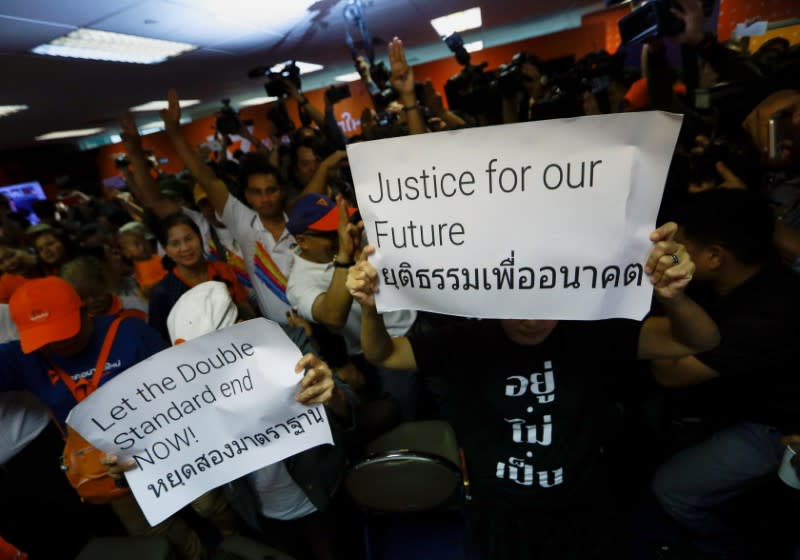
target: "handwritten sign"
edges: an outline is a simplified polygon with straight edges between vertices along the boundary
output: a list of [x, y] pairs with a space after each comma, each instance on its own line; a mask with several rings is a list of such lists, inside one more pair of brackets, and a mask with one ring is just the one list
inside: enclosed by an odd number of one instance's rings
[[652, 289], [643, 271], [671, 157], [681, 124], [681, 116], [654, 111], [564, 119], [427, 134], [348, 145], [348, 154], [360, 208], [369, 242], [377, 248], [372, 260], [379, 272], [380, 288], [376, 299], [379, 312], [413, 309], [484, 318], [555, 319], [589, 320], [615, 317], [641, 319], [648, 311]]
[[163, 351], [114, 378], [73, 409], [66, 421], [98, 449], [117, 454], [124, 462], [132, 458], [137, 467], [125, 474], [135, 497], [149, 522], [154, 525], [211, 489], [312, 447], [333, 442], [323, 406], [307, 407], [295, 401], [300, 375], [293, 371], [302, 354], [276, 323], [261, 319], [256, 319], [215, 332]]

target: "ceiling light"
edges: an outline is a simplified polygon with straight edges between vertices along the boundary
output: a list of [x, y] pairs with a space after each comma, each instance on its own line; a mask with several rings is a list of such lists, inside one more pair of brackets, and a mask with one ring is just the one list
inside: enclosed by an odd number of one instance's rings
[[85, 59], [146, 64], [153, 64], [162, 62], [170, 58], [198, 48], [193, 45], [98, 30], [81, 28], [66, 35], [53, 40], [49, 43], [37, 46], [31, 51], [37, 54]]
[[[318, 64], [306, 62], [299, 61], [295, 61], [301, 75], [313, 72], [320, 70], [324, 68], [324, 66]], [[292, 61], [286, 61], [286, 62], [274, 65], [271, 69], [272, 72], [280, 72], [285, 66]]]
[[482, 26], [481, 11], [479, 7], [475, 7], [464, 11], [457, 12], [431, 20], [432, 25], [440, 36], [444, 37], [456, 32], [461, 32], [472, 29], [478, 28]]
[[464, 44], [464, 47], [467, 52], [471, 53], [483, 50], [484, 45], [482, 40], [476, 41]]
[[21, 111], [28, 109], [28, 105], [0, 105], [0, 117], [4, 117], [15, 113]]
[[255, 97], [244, 100], [237, 104], [240, 107], [247, 107], [251, 106], [260, 105], [276, 101], [279, 99], [276, 97], [270, 97], [263, 96], [259, 97]]
[[[168, 107], [168, 101], [164, 100], [158, 100], [135, 106], [130, 108], [130, 111], [140, 112], [145, 111], [153, 111], [166, 110]], [[181, 99], [178, 105], [182, 108], [188, 107], [199, 104], [201, 100], [193, 99]]]
[[48, 140], [68, 138], [86, 136], [98, 133], [104, 130], [103, 128], [90, 128], [86, 129], [79, 129], [59, 131], [51, 132], [34, 138], [39, 141]]
[[351, 72], [351, 73], [340, 75], [335, 77], [335, 80], [341, 82], [351, 82], [360, 80], [361, 76], [358, 72]]

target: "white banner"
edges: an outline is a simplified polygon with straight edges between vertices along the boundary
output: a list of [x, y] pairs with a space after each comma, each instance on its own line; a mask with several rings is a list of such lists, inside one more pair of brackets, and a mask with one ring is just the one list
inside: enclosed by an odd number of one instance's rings
[[317, 445], [333, 442], [324, 406], [307, 407], [294, 401], [301, 375], [293, 371], [302, 354], [277, 324], [263, 319], [254, 319], [165, 350], [125, 371], [101, 387], [71, 411], [66, 422], [97, 448], [118, 455], [121, 461], [134, 460], [137, 468], [126, 473], [127, 480], [148, 521], [154, 525], [211, 489]]
[[563, 119], [426, 134], [348, 145], [348, 154], [366, 234], [376, 253], [371, 259], [379, 273], [380, 287], [376, 300], [379, 311], [413, 309], [484, 318], [553, 319], [591, 320], [615, 317], [641, 319], [649, 309], [652, 287], [643, 271], [671, 157], [683, 117], [656, 111]]

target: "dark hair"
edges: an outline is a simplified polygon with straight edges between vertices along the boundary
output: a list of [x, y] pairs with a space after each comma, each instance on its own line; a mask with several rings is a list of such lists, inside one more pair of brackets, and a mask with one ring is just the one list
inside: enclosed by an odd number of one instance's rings
[[159, 230], [159, 242], [165, 247], [167, 246], [167, 242], [169, 230], [176, 226], [183, 225], [189, 227], [195, 232], [202, 242], [202, 234], [198, 226], [192, 218], [181, 212], [176, 212], [165, 217], [161, 222]]
[[761, 264], [771, 260], [774, 255], [773, 243], [774, 217], [767, 203], [758, 195], [749, 191], [719, 188], [689, 196], [684, 204], [677, 210], [675, 218], [686, 238], [695, 243], [703, 245], [718, 244], [733, 254], [738, 261], [744, 264]]
[[265, 174], [274, 176], [278, 183], [282, 184], [281, 178], [279, 170], [270, 164], [266, 157], [258, 153], [249, 153], [242, 157], [240, 164], [240, 173], [239, 184], [243, 192], [248, 186], [248, 180], [251, 175]]

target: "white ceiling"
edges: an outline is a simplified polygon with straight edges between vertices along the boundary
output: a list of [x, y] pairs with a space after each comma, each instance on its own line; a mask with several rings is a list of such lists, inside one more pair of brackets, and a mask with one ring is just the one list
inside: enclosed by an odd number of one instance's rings
[[[114, 118], [128, 107], [164, 97], [167, 87], [175, 86], [183, 97], [200, 99], [205, 102], [187, 111], [191, 116], [212, 114], [222, 97], [240, 99], [264, 94], [260, 81], [247, 79], [247, 71], [257, 65], [269, 66], [293, 58], [326, 65], [326, 70], [303, 78], [308, 88], [330, 84], [333, 76], [353, 70], [345, 43], [343, 9], [348, 0], [0, 0], [0, 104], [27, 104], [31, 109], [0, 119], [0, 149], [31, 144], [35, 136], [49, 131], [94, 126], [115, 127]], [[432, 18], [480, 5], [483, 15], [483, 29], [465, 34], [465, 40], [483, 39], [487, 46], [577, 25], [582, 12], [603, 7], [593, 0], [370, 0], [364, 14], [371, 34], [387, 41], [396, 35], [404, 39], [412, 64], [450, 55], [428, 22]], [[31, 54], [31, 48], [83, 27], [190, 43], [201, 48], [155, 66], [55, 58]], [[142, 123], [154, 120], [154, 113], [141, 115]]]

